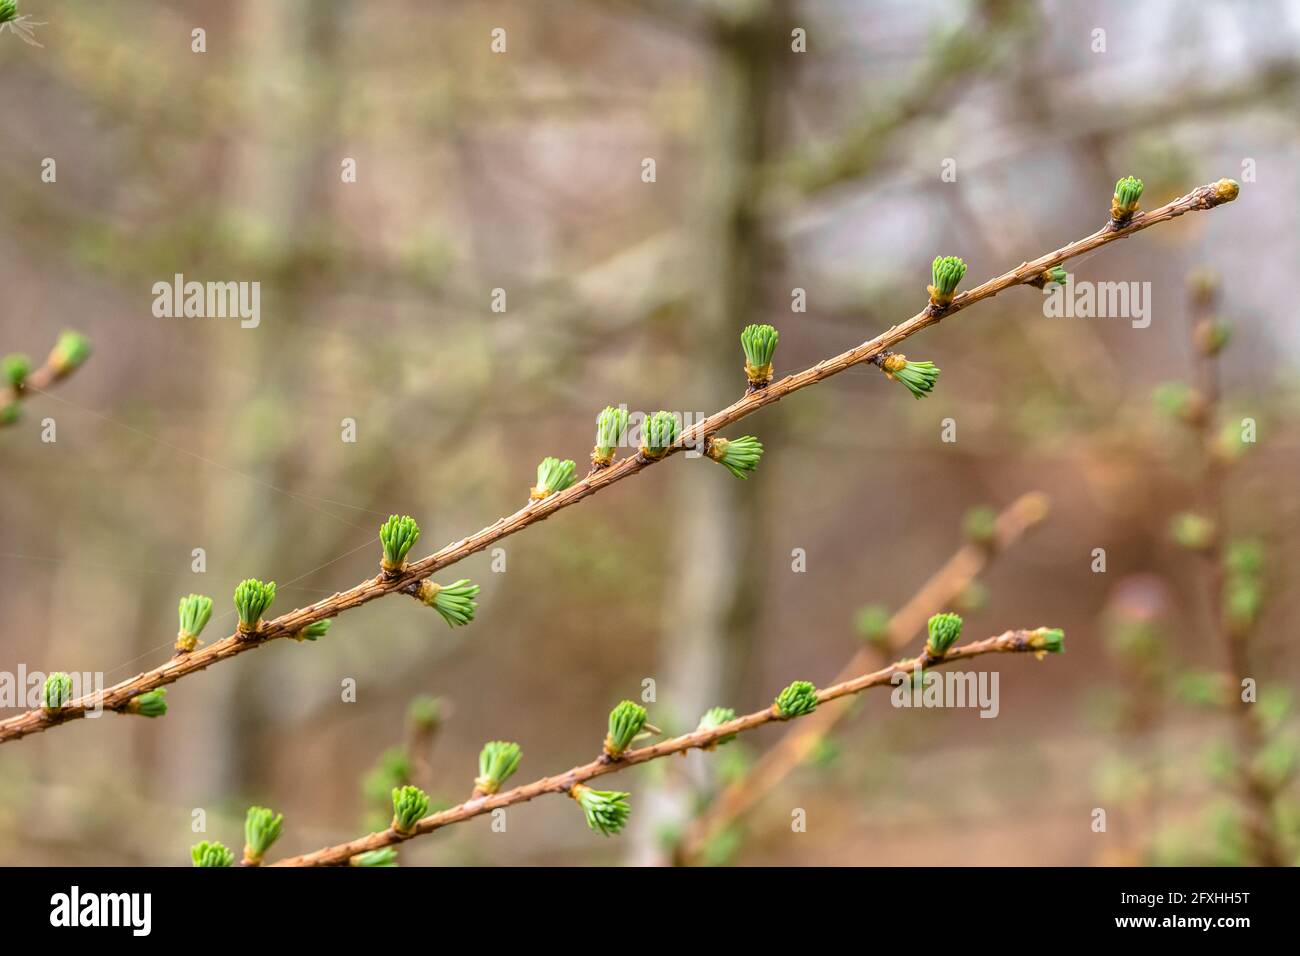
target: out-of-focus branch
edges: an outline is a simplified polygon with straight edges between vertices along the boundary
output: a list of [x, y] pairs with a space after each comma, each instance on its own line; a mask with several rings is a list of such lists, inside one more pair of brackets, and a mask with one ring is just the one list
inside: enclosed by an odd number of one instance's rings
[[[992, 541], [985, 543], [967, 543], [957, 550], [888, 621], [884, 648], [868, 645], [861, 647], [833, 679], [837, 684], [864, 670], [884, 656], [898, 653], [922, 629], [929, 616], [950, 605], [990, 563], [994, 556], [1015, 543], [1027, 531], [1046, 517], [1048, 502], [1046, 495], [1036, 492], [1022, 495], [998, 516]], [[749, 810], [811, 754], [817, 745], [851, 712], [847, 706], [823, 707], [796, 724], [741, 777], [731, 782], [689, 826], [675, 850], [675, 861], [681, 865], [695, 862], [711, 840]]]

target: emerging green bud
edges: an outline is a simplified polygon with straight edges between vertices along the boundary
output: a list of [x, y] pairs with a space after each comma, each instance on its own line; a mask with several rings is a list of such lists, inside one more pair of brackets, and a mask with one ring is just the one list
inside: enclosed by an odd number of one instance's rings
[[1222, 203], [1234, 201], [1239, 195], [1240, 186], [1235, 180], [1224, 178], [1217, 181], [1214, 185], [1214, 196], [1218, 203]]
[[468, 579], [461, 579], [450, 585], [443, 586], [426, 579], [420, 582], [416, 594], [417, 599], [436, 610], [451, 627], [466, 625], [473, 620], [477, 605], [473, 598], [480, 592], [480, 586], [474, 584]]
[[939, 256], [932, 261], [932, 283], [928, 288], [931, 306], [936, 309], [944, 309], [953, 301], [956, 288], [967, 271], [967, 265], [961, 258], [950, 256]]
[[326, 635], [332, 626], [332, 619], [327, 619], [322, 620], [311, 623], [297, 632], [291, 635], [294, 639], [300, 642], [306, 641], [313, 642]]
[[642, 433], [639, 451], [642, 456], [651, 460], [657, 460], [665, 456], [669, 447], [677, 440], [679, 427], [677, 418], [673, 413], [661, 410], [646, 418], [642, 425]]
[[232, 867], [234, 862], [234, 855], [229, 849], [219, 842], [210, 842], [205, 840], [193, 846], [191, 850], [192, 863], [196, 867], [209, 868]]
[[[697, 726], [696, 731], [707, 731], [712, 730], [735, 719], [737, 715], [735, 709], [723, 707], [713, 707], [702, 716]], [[702, 749], [710, 750], [735, 740], [738, 734], [730, 733], [717, 738]]]
[[6, 356], [0, 361], [0, 373], [13, 390], [17, 391], [21, 389], [31, 369], [31, 361], [27, 355], [14, 353]]
[[607, 467], [612, 463], [617, 449], [623, 441], [628, 419], [627, 410], [619, 407], [608, 406], [598, 415], [596, 442], [591, 455], [592, 466], [597, 469]]
[[442, 720], [442, 705], [439, 698], [429, 695], [420, 695], [410, 701], [407, 708], [407, 720], [413, 725], [422, 730], [434, 730]]
[[166, 688], [160, 688], [133, 697], [126, 705], [126, 712], [150, 718], [155, 718], [163, 716], [167, 713]]
[[1064, 653], [1064, 633], [1062, 629], [1040, 627], [1031, 632], [1029, 638], [1029, 646], [1035, 652], [1035, 656], [1041, 659], [1046, 653]]
[[890, 353], [879, 360], [879, 366], [889, 379], [902, 382], [916, 399], [922, 399], [933, 390], [941, 370], [930, 361], [910, 362], [902, 353]]
[[1193, 331], [1193, 340], [1199, 352], [1205, 356], [1214, 356], [1220, 353], [1230, 341], [1232, 329], [1231, 324], [1222, 319], [1204, 319], [1197, 323]]
[[1043, 275], [1044, 283], [1055, 283], [1063, 286], [1067, 284], [1069, 276], [1065, 269], [1061, 266], [1057, 265], [1045, 271]]
[[779, 340], [779, 333], [773, 326], [764, 324], [751, 324], [743, 330], [740, 337], [745, 359], [745, 371], [747, 378], [749, 391], [755, 391], [769, 384], [773, 376], [773, 356]]
[[870, 604], [859, 609], [855, 618], [855, 627], [860, 637], [865, 641], [877, 646], [888, 646], [892, 638], [890, 629], [891, 625], [892, 615], [885, 606], [878, 604]]
[[1171, 536], [1178, 545], [1191, 551], [1205, 551], [1212, 547], [1216, 537], [1216, 527], [1212, 519], [1190, 512], [1184, 512], [1175, 516], [1171, 523]]
[[963, 621], [959, 614], [952, 613], [941, 613], [933, 615], [929, 620], [928, 625], [929, 635], [927, 641], [927, 651], [930, 657], [937, 659], [942, 659], [957, 641], [961, 633]]
[[545, 457], [537, 467], [537, 483], [530, 491], [529, 500], [542, 500], [550, 495], [570, 487], [574, 482], [575, 462], [571, 460], [562, 460], [552, 457]]
[[11, 21], [17, 17], [17, 4], [16, 0], [0, 0], [0, 24]]
[[384, 847], [379, 849], [358, 854], [349, 859], [349, 866], [358, 867], [398, 867], [398, 855], [395, 847]]
[[1241, 423], [1237, 421], [1226, 421], [1222, 425], [1210, 444], [1208, 449], [1215, 459], [1225, 464], [1233, 464], [1250, 450], [1252, 443], [1246, 440]]
[[0, 404], [0, 426], [7, 426], [15, 424], [21, 419], [21, 403], [17, 401], [13, 401], [4, 404]]
[[968, 510], [963, 519], [962, 529], [964, 537], [970, 542], [986, 549], [991, 549], [997, 544], [997, 511], [987, 506], [977, 506]]
[[429, 812], [429, 798], [421, 789], [411, 785], [392, 789], [392, 798], [394, 813], [391, 828], [399, 834], [410, 835], [420, 819]]
[[1192, 302], [1197, 306], [1203, 309], [1211, 307], [1218, 297], [1220, 290], [1220, 281], [1218, 273], [1212, 268], [1205, 266], [1201, 266], [1192, 270], [1187, 277], [1187, 287]]
[[490, 741], [482, 748], [479, 759], [479, 775], [475, 780], [474, 795], [479, 796], [495, 794], [500, 790], [501, 784], [517, 770], [522, 756], [521, 748], [517, 743], [500, 741]]
[[242, 634], [253, 634], [260, 628], [262, 615], [270, 606], [275, 598], [276, 590], [275, 582], [264, 583], [257, 579], [246, 579], [239, 584], [234, 593], [234, 600], [239, 616], [238, 630]]
[[818, 702], [816, 686], [809, 681], [795, 681], [782, 690], [773, 703], [772, 712], [778, 719], [788, 719], [806, 715], [816, 709]]
[[211, 598], [203, 595], [191, 594], [180, 599], [178, 608], [179, 628], [174, 649], [178, 653], [188, 653], [193, 651], [200, 642], [199, 637], [211, 616], [213, 603]]
[[77, 369], [89, 357], [91, 350], [89, 339], [82, 334], [72, 331], [63, 331], [46, 361], [52, 367], [56, 379], [65, 377]]
[[1234, 576], [1225, 583], [1224, 594], [1224, 616], [1233, 634], [1244, 634], [1254, 626], [1263, 608], [1265, 594], [1263, 585], [1258, 578], [1244, 576], [1238, 577]]
[[1127, 223], [1139, 208], [1139, 202], [1143, 189], [1143, 181], [1130, 175], [1117, 180], [1111, 207], [1111, 218], [1114, 225], [1121, 226]]
[[970, 581], [954, 599], [954, 605], [959, 612], [966, 614], [975, 614], [985, 609], [989, 601], [989, 592], [987, 587], [979, 581]]
[[569, 790], [569, 795], [579, 804], [583, 811], [589, 828], [608, 836], [619, 832], [625, 825], [630, 815], [630, 806], [626, 799], [631, 795], [625, 792], [596, 790], [579, 782]]
[[72, 698], [72, 681], [70, 676], [63, 672], [53, 672], [48, 675], [42, 689], [43, 709], [48, 712], [56, 712], [62, 709]]
[[245, 828], [246, 841], [243, 853], [243, 864], [250, 866], [258, 866], [269, 849], [280, 836], [283, 822], [283, 814], [276, 815], [268, 808], [254, 806], [249, 808], [246, 815]]
[[648, 715], [644, 707], [629, 700], [623, 700], [610, 712], [608, 720], [608, 733], [605, 739], [603, 749], [606, 756], [616, 759], [622, 755], [645, 727]]
[[1203, 423], [1208, 413], [1208, 408], [1204, 398], [1200, 392], [1183, 382], [1172, 381], [1159, 384], [1153, 392], [1154, 403], [1161, 412], [1191, 426], [1196, 426]]
[[404, 568], [408, 554], [420, 536], [419, 526], [411, 516], [391, 515], [381, 527], [380, 536], [383, 552], [381, 567], [386, 575], [396, 575]]
[[1263, 544], [1259, 540], [1246, 538], [1234, 540], [1227, 546], [1224, 563], [1229, 572], [1235, 575], [1258, 575], [1263, 571], [1266, 557]]
[[726, 467], [734, 476], [743, 480], [748, 478], [750, 473], [755, 470], [763, 454], [763, 446], [757, 438], [748, 436], [730, 440], [715, 436], [708, 439], [706, 447], [706, 455], [710, 458]]

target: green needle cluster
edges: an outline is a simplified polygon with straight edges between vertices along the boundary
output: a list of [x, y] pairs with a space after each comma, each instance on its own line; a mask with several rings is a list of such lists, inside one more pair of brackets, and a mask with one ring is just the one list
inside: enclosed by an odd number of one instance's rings
[[891, 353], [881, 359], [879, 366], [889, 379], [900, 381], [916, 399], [923, 399], [933, 390], [941, 370], [930, 361], [910, 362], [902, 353]]
[[234, 593], [234, 601], [239, 617], [238, 631], [243, 634], [255, 633], [260, 627], [263, 614], [271, 606], [276, 594], [276, 585], [274, 581], [267, 583], [251, 578], [243, 581], [238, 585]]
[[265, 854], [280, 836], [283, 823], [283, 814], [275, 814], [269, 808], [253, 806], [247, 810], [245, 825], [245, 845], [243, 853], [243, 860], [246, 865], [259, 866]]
[[648, 716], [646, 709], [633, 701], [623, 700], [611, 710], [608, 720], [608, 731], [603, 747], [604, 754], [613, 759], [619, 758], [628, 748], [645, 727]]
[[477, 605], [474, 598], [480, 591], [480, 586], [474, 584], [468, 579], [461, 579], [450, 585], [440, 585], [426, 579], [420, 583], [416, 593], [417, 599], [438, 612], [450, 627], [466, 625], [473, 620]]
[[403, 835], [409, 835], [419, 820], [429, 813], [429, 798], [425, 792], [412, 785], [392, 789], [392, 798], [394, 814], [391, 825], [392, 829]]
[[725, 466], [734, 476], [743, 480], [748, 478], [750, 473], [756, 469], [764, 450], [760, 441], [752, 435], [730, 440], [715, 436], [708, 439], [706, 451], [708, 457]]
[[1139, 208], [1139, 202], [1143, 189], [1143, 181], [1130, 175], [1117, 180], [1111, 206], [1111, 218], [1113, 223], [1120, 225], [1127, 223]]
[[616, 450], [623, 443], [628, 420], [628, 412], [623, 408], [608, 406], [598, 415], [596, 441], [591, 456], [592, 466], [597, 469], [607, 467], [613, 462]]
[[[701, 718], [695, 731], [710, 731], [735, 719], [737, 715], [734, 709], [725, 707], [715, 706], [706, 712]], [[734, 733], [730, 733], [717, 738], [702, 749], [710, 750], [735, 740], [738, 735]]]
[[947, 612], [935, 614], [929, 619], [928, 626], [927, 652], [930, 657], [936, 659], [942, 659], [953, 646], [961, 635], [963, 620], [960, 615], [954, 613]]
[[204, 595], [190, 594], [180, 599], [178, 608], [179, 626], [175, 647], [176, 653], [188, 653], [193, 651], [200, 642], [199, 637], [211, 617], [213, 604], [212, 599]]
[[664, 457], [669, 447], [677, 440], [679, 428], [678, 418], [672, 413], [661, 409], [645, 419], [642, 426], [641, 444], [639, 450], [641, 455], [650, 460], [657, 460]]
[[327, 634], [333, 623], [332, 619], [325, 619], [312, 623], [303, 628], [291, 636], [296, 640], [300, 642], [307, 641], [314, 642]]
[[966, 273], [967, 265], [962, 259], [952, 256], [939, 256], [932, 261], [932, 282], [927, 288], [930, 298], [930, 305], [937, 309], [946, 308], [953, 300], [956, 288]]
[[192, 863], [195, 867], [208, 868], [231, 867], [234, 862], [234, 855], [229, 849], [219, 842], [214, 841], [210, 842], [205, 840], [193, 846], [191, 850]]
[[741, 343], [745, 358], [745, 371], [748, 383], [748, 390], [753, 391], [768, 385], [773, 378], [773, 356], [779, 340], [779, 333], [773, 326], [765, 324], [751, 324], [741, 332]]
[[47, 676], [42, 689], [42, 695], [43, 709], [50, 712], [60, 711], [72, 698], [72, 679], [66, 672], [53, 672]]
[[380, 536], [383, 553], [381, 568], [386, 574], [395, 575], [405, 567], [407, 555], [420, 536], [420, 527], [410, 515], [391, 515], [381, 527]]
[[788, 719], [806, 715], [816, 709], [818, 703], [816, 686], [809, 681], [795, 681], [782, 690], [775, 699], [772, 708], [773, 714], [780, 719]]
[[150, 718], [155, 718], [163, 716], [167, 713], [166, 688], [161, 688], [138, 695], [131, 699], [126, 706], [126, 712]]
[[395, 847], [384, 847], [379, 849], [358, 854], [349, 859], [348, 865], [355, 867], [398, 867], [398, 855]]
[[490, 741], [482, 748], [479, 759], [479, 774], [475, 781], [475, 795], [490, 795], [498, 792], [503, 782], [517, 770], [522, 757], [522, 751], [517, 743], [501, 741]]
[[561, 460], [554, 457], [545, 457], [537, 467], [537, 483], [530, 491], [530, 500], [541, 500], [555, 493], [568, 488], [574, 483], [576, 466], [574, 460]]
[[619, 832], [625, 825], [630, 815], [630, 805], [626, 799], [631, 795], [625, 792], [596, 790], [583, 784], [575, 784], [569, 791], [569, 795], [579, 804], [583, 811], [589, 828], [608, 836]]

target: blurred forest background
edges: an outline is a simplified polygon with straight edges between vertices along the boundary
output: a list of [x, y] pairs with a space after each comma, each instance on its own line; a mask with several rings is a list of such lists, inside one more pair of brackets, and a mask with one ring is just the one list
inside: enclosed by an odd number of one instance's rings
[[[1290, 288], [1300, 256], [1300, 3], [725, 0], [79, 2], [24, 0], [41, 48], [0, 33], [0, 278], [0, 350], [43, 355], [66, 326], [93, 338], [91, 361], [0, 433], [0, 669], [99, 670], [110, 684], [167, 659], [180, 594], [210, 593], [219, 609], [206, 638], [228, 634], [230, 592], [247, 575], [280, 581], [279, 613], [375, 574], [378, 524], [392, 511], [417, 517], [423, 555], [520, 507], [543, 455], [585, 459], [603, 405], [712, 413], [743, 388], [738, 331], [752, 321], [779, 328], [778, 377], [859, 343], [920, 309], [935, 254], [965, 257], [968, 287], [1102, 226], [1119, 175], [1143, 177], [1145, 209], [1224, 176], [1242, 179], [1242, 198], [1067, 263], [1077, 279], [1151, 282], [1153, 321], [1045, 318], [1038, 292], [1015, 289], [907, 343], [906, 353], [944, 369], [935, 395], [919, 403], [873, 368], [854, 369], [744, 422], [769, 450], [755, 478], [742, 484], [709, 463], [677, 458], [506, 541], [504, 574], [482, 553], [452, 570], [483, 585], [475, 623], [456, 632], [409, 600], [383, 600], [346, 614], [318, 644], [281, 642], [174, 685], [166, 718], [83, 721], [0, 749], [0, 863], [186, 864], [194, 808], [207, 810], [207, 838], [242, 846], [242, 809], [254, 802], [286, 813], [276, 857], [357, 836], [384, 815], [383, 753], [406, 740], [409, 701], [436, 696], [441, 720], [408, 771], [444, 804], [467, 797], [485, 739], [518, 740], [522, 782], [592, 758], [610, 706], [656, 680], [651, 722], [679, 733], [714, 703], [755, 711], [793, 678], [824, 682], [861, 646], [854, 620], [866, 603], [897, 607], [959, 546], [966, 510], [1045, 490], [1052, 512], [962, 598], [971, 637], [1044, 624], [1066, 628], [1068, 654], [1048, 661], [984, 659], [1001, 673], [1001, 713], [895, 711], [879, 692], [705, 854], [705, 862], [805, 864], [1240, 862], [1239, 824], [1213, 776], [1226, 718], [1142, 689], [1139, 671], [1221, 667], [1200, 567], [1168, 537], [1171, 517], [1194, 504], [1197, 465], [1187, 438], [1151, 402], [1157, 384], [1190, 375], [1186, 276], [1207, 265], [1222, 278], [1221, 312], [1236, 328], [1221, 365], [1227, 408], [1259, 420], [1260, 436], [1226, 486], [1232, 529], [1266, 541], [1271, 575], [1256, 657], [1263, 698], [1293, 685], [1300, 335]], [[504, 835], [482, 818], [404, 847], [404, 865], [662, 862], [708, 792], [781, 736], [770, 726], [712, 754], [660, 762], [610, 779], [634, 795], [631, 832], [601, 840], [565, 799], [512, 808]], [[261, 282], [261, 323], [153, 316], [151, 286], [173, 277]], [[1136, 665], [1123, 636], [1135, 619], [1154, 640]], [[1091, 832], [1092, 808], [1108, 808], [1108, 832]], [[807, 833], [790, 832], [793, 807], [807, 810]], [[40, 441], [44, 417], [57, 420], [57, 443]], [[43, 158], [57, 160], [57, 183], [41, 181]], [[207, 573], [190, 572], [195, 547], [207, 551]], [[356, 419], [357, 442], [341, 441], [342, 419]]]

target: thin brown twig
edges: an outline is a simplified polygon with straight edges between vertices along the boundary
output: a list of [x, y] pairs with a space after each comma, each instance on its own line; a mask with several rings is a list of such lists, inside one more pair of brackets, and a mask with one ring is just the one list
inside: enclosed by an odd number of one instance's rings
[[[707, 729], [696, 731], [625, 753], [614, 761], [604, 756], [556, 775], [489, 796], [476, 798], [420, 819], [408, 833], [400, 833], [391, 828], [338, 845], [278, 861], [274, 866], [323, 866], [342, 865], [358, 854], [379, 849], [503, 808], [523, 803], [545, 794], [568, 793], [574, 785], [639, 764], [675, 754], [715, 746], [722, 739], [781, 719], [770, 707]], [[911, 660], [900, 661], [817, 691], [818, 708], [811, 713], [816, 715], [826, 703], [879, 686], [890, 684], [895, 676], [992, 653], [1044, 653], [1034, 642], [1039, 630], [1010, 630], [1000, 635], [954, 648], [938, 660], [924, 652]]]
[[[998, 515], [994, 540], [988, 544], [964, 543], [912, 596], [888, 621], [885, 648], [868, 644], [858, 649], [833, 680], [838, 683], [864, 671], [885, 656], [900, 652], [933, 614], [943, 610], [986, 568], [996, 554], [1006, 549], [1047, 515], [1047, 497], [1038, 491], [1021, 496]], [[797, 723], [743, 775], [729, 783], [687, 828], [674, 851], [674, 861], [679, 864], [694, 863], [711, 840], [754, 806], [784, 778], [806, 760], [820, 742], [851, 712], [848, 706], [823, 707]]]
[[[411, 588], [416, 583], [646, 468], [655, 462], [637, 454], [595, 471], [567, 489], [530, 504], [471, 535], [409, 565], [391, 577], [379, 575], [304, 608], [297, 608], [263, 624], [254, 634], [230, 636], [100, 691], [77, 698], [57, 711], [32, 710], [0, 722], [0, 744], [68, 722], [97, 709], [119, 710], [136, 696], [283, 637], [293, 635], [311, 623], [330, 618], [384, 596]], [[1211, 209], [1236, 198], [1236, 185], [1224, 180], [1206, 185], [1149, 212], [1136, 214], [1120, 227], [1109, 223], [1085, 238], [1071, 242], [958, 295], [942, 311], [928, 306], [911, 318], [857, 346], [743, 396], [733, 404], [684, 430], [663, 458], [702, 445], [705, 438], [794, 393], [875, 358], [920, 331], [1008, 289], [1038, 279], [1045, 270], [1123, 238], [1191, 212]]]
[[1218, 349], [1208, 347], [1213, 291], [1205, 290], [1193, 296], [1189, 313], [1196, 363], [1196, 383], [1203, 411], [1194, 422], [1203, 459], [1199, 496], [1214, 529], [1207, 546], [1200, 552], [1210, 608], [1211, 629], [1224, 654], [1223, 670], [1228, 680], [1225, 703], [1230, 716], [1238, 751], [1237, 758], [1236, 788], [1245, 809], [1247, 837], [1253, 862], [1261, 866], [1281, 866], [1284, 860], [1274, 821], [1274, 795], [1270, 787], [1257, 777], [1254, 761], [1263, 744], [1263, 735], [1251, 703], [1242, 698], [1242, 683], [1250, 674], [1248, 629], [1230, 627], [1224, 608], [1227, 514], [1224, 489], [1228, 464], [1215, 446], [1219, 436], [1222, 389], [1220, 384]]

